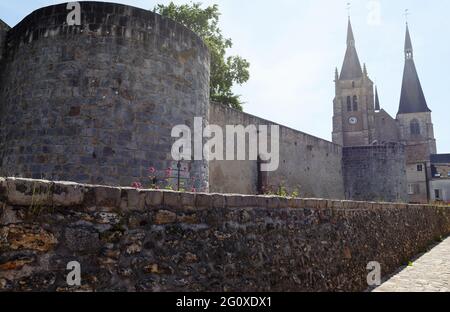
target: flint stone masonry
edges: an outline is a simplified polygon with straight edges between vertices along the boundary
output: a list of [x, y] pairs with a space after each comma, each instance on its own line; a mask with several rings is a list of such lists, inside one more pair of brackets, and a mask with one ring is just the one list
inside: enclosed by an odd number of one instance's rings
[[[426, 248], [435, 240], [450, 233], [450, 208], [427, 205], [416, 205], [236, 195], [202, 194], [144, 190], [11, 178], [0, 178], [0, 291], [280, 291], [362, 291], [367, 289], [367, 263], [377, 260], [381, 265], [383, 275], [388, 276]], [[73, 288], [66, 285], [66, 264], [72, 261], [81, 262], [82, 286]]]
[[[183, 26], [150, 11], [118, 4], [84, 1], [81, 4], [81, 26], [68, 26], [66, 20], [69, 11], [64, 3], [36, 10], [7, 32], [5, 45], [3, 41], [7, 26], [0, 23], [0, 49], [4, 57], [1, 61], [0, 82], [0, 174], [28, 178], [42, 178], [108, 185], [130, 186], [133, 182], [148, 178], [148, 169], [152, 166], [161, 171], [176, 166], [171, 155], [171, 148], [174, 141], [171, 137], [172, 128], [180, 124], [192, 127], [194, 117], [207, 118], [209, 106], [210, 55], [206, 46], [198, 36]], [[208, 164], [204, 160], [183, 163], [187, 173], [186, 189], [208, 190]], [[192, 182], [190, 177], [196, 177], [195, 186]]]

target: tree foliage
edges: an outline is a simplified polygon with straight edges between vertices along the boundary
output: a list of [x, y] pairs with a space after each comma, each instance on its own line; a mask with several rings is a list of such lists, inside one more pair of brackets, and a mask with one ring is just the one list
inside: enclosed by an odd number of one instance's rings
[[241, 85], [249, 80], [249, 62], [240, 56], [226, 56], [227, 49], [232, 48], [232, 40], [224, 37], [218, 25], [220, 14], [218, 5], [214, 5], [203, 8], [201, 3], [194, 3], [177, 5], [172, 2], [167, 5], [158, 4], [154, 9], [155, 12], [174, 20], [190, 29], [202, 38], [210, 50], [211, 60], [210, 95], [212, 100], [226, 104], [237, 109], [242, 110], [242, 103], [239, 95], [234, 94], [232, 90], [233, 85], [237, 84]]

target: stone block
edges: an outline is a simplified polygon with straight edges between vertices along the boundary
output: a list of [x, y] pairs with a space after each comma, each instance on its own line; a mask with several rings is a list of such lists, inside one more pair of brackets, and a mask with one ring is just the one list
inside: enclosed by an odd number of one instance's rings
[[209, 209], [213, 207], [213, 199], [212, 195], [201, 193], [197, 194], [196, 195], [196, 208], [199, 209]]
[[154, 218], [154, 223], [158, 225], [162, 225], [166, 224], [175, 223], [177, 220], [177, 215], [173, 212], [165, 210], [161, 210], [157, 212]]
[[99, 233], [92, 228], [85, 226], [76, 226], [74, 227], [69, 227], [65, 229], [65, 244], [69, 250], [74, 252], [87, 253], [95, 253], [100, 249], [101, 245]]
[[21, 223], [23, 221], [18, 215], [17, 211], [13, 209], [13, 207], [5, 205], [2, 206], [4, 207], [0, 207], [0, 225], [5, 225]]
[[84, 195], [85, 189], [82, 185], [74, 183], [64, 182], [58, 182], [53, 185], [52, 197], [52, 201], [53, 205], [67, 207], [81, 205], [84, 200]]
[[95, 200], [95, 205], [101, 207], [116, 208], [120, 208], [121, 200], [121, 189], [117, 188], [102, 186], [97, 186], [94, 188]]
[[178, 209], [176, 208], [181, 208], [181, 193], [168, 191], [165, 191], [163, 195], [163, 198], [164, 206], [171, 208]]
[[152, 208], [156, 208], [160, 207], [163, 203], [164, 193], [163, 191], [153, 190], [151, 191], [147, 191], [146, 194], [146, 205]]
[[222, 195], [225, 197], [226, 205], [227, 208], [233, 208], [242, 207], [242, 196], [238, 195]]
[[131, 211], [139, 211], [141, 212], [145, 211], [146, 205], [147, 192], [141, 190], [129, 188], [122, 188], [122, 196], [121, 210], [126, 212]]
[[26, 206], [39, 205], [43, 206], [52, 205], [52, 183], [48, 181], [42, 180], [19, 179], [13, 178], [6, 178], [6, 186], [7, 200], [11, 205]]
[[58, 242], [54, 234], [41, 228], [39, 225], [23, 224], [19, 224], [15, 225], [11, 225], [0, 227], [0, 252], [30, 250], [40, 252], [47, 252], [52, 249]]
[[226, 201], [224, 196], [219, 194], [212, 194], [212, 207], [214, 208], [221, 209], [225, 208]]
[[181, 193], [181, 204], [184, 210], [195, 210], [195, 200], [196, 194], [194, 193]]

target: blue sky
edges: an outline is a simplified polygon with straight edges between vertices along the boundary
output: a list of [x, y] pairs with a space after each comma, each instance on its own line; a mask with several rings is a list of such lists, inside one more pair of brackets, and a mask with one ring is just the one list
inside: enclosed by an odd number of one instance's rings
[[[246, 103], [244, 107], [245, 111], [331, 141], [332, 121], [332, 102], [334, 95], [334, 67], [341, 68], [345, 50], [347, 18], [346, 0], [202, 0], [205, 5], [217, 3], [222, 13], [221, 26], [225, 35], [233, 39], [234, 46], [230, 53], [242, 55], [251, 62], [251, 78], [248, 83], [235, 89]], [[439, 153], [450, 152], [450, 124], [449, 120], [450, 46], [449, 34], [450, 26], [450, 0], [395, 0], [353, 0], [350, 10], [357, 48], [361, 62], [366, 62], [370, 78], [378, 85], [382, 107], [395, 117], [398, 109], [404, 57], [403, 52], [405, 25], [404, 10], [409, 9], [409, 24], [415, 52], [414, 57], [422, 84], [432, 114]], [[34, 10], [45, 5], [55, 4], [61, 1], [43, 0], [20, 1], [0, 0], [0, 18], [12, 26]], [[151, 9], [158, 3], [170, 3], [165, 0], [116, 0], [115, 2]], [[189, 2], [176, 0], [175, 4]], [[380, 9], [378, 15], [376, 8], [378, 4]]]

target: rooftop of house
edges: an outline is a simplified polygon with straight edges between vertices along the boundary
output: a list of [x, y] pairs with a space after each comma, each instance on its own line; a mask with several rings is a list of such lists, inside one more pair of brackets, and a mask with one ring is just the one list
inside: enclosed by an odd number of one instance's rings
[[431, 155], [431, 163], [434, 164], [450, 164], [450, 154], [435, 154]]

